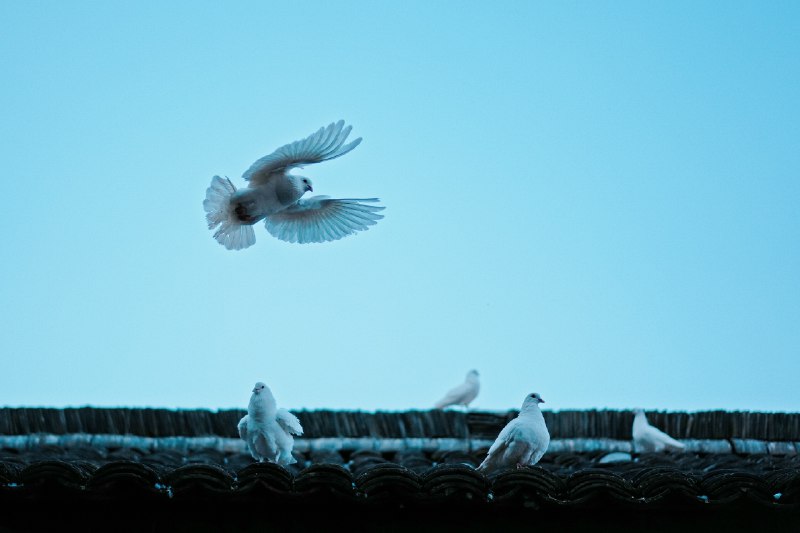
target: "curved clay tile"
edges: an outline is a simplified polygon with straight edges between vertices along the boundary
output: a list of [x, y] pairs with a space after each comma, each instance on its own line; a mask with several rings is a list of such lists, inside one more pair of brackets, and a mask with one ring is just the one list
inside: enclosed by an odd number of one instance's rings
[[247, 466], [238, 472], [234, 486], [234, 490], [240, 493], [260, 492], [273, 493], [288, 493], [292, 491], [293, 479], [293, 475], [285, 468], [276, 464], [266, 463], [254, 463]]
[[317, 495], [333, 495], [343, 499], [352, 498], [355, 493], [353, 478], [351, 473], [339, 464], [327, 463], [329, 464], [314, 464], [301, 471], [295, 479], [294, 488], [297, 493], [306, 497]]
[[422, 482], [420, 476], [409, 470], [396, 464], [387, 463], [376, 465], [356, 478], [355, 483], [356, 490], [371, 501], [383, 499], [398, 502], [405, 502], [418, 500], [422, 492]]
[[111, 500], [119, 498], [140, 498], [159, 497], [163, 495], [163, 489], [160, 482], [160, 477], [155, 470], [141, 463], [130, 461], [115, 461], [100, 466], [89, 479], [86, 488], [87, 492], [93, 496]]
[[422, 490], [428, 497], [439, 498], [443, 497], [479, 501], [487, 501], [491, 485], [484, 475], [469, 466], [457, 464], [443, 464], [433, 468], [422, 477]]
[[189, 498], [207, 495], [224, 494], [231, 492], [234, 482], [233, 476], [223, 469], [217, 466], [209, 464], [191, 464], [174, 469], [162, 478], [162, 483], [171, 487], [174, 497], [178, 498], [185, 497]]

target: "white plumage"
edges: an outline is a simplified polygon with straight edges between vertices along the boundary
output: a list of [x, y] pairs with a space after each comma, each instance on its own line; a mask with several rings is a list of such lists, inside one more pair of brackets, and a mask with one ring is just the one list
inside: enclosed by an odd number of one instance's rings
[[441, 409], [451, 405], [462, 405], [466, 407], [476, 398], [480, 390], [479, 375], [477, 370], [470, 370], [466, 376], [465, 382], [452, 389], [440, 400], [433, 407]]
[[276, 238], [293, 243], [323, 242], [336, 240], [359, 231], [366, 230], [384, 216], [377, 213], [385, 208], [376, 204], [378, 198], [352, 199], [333, 199], [326, 196], [316, 196], [306, 199], [301, 197], [313, 188], [310, 178], [287, 173], [292, 169], [337, 158], [351, 151], [361, 142], [361, 137], [345, 144], [352, 127], [344, 127], [344, 121], [340, 120], [320, 129], [304, 139], [285, 145], [256, 161], [242, 176], [249, 183], [246, 189], [237, 189], [228, 178], [213, 177], [203, 204], [209, 229], [215, 229], [214, 238], [227, 249], [238, 250], [247, 248], [256, 242], [252, 225], [264, 219], [267, 231]]
[[539, 405], [545, 401], [536, 393], [532, 393], [526, 397], [521, 408], [519, 415], [504, 427], [489, 450], [487, 456], [477, 469], [487, 475], [515, 466], [519, 468], [536, 464], [546, 452], [550, 442], [550, 436]]
[[667, 450], [679, 451], [684, 449], [685, 445], [671, 437], [662, 431], [650, 425], [643, 410], [636, 409], [632, 429], [632, 433], [634, 450], [639, 453], [661, 452]]
[[260, 462], [268, 461], [285, 466], [297, 462], [291, 454], [294, 442], [292, 435], [302, 435], [303, 430], [298, 418], [285, 409], [278, 409], [275, 399], [270, 390], [264, 383], [258, 382], [253, 389], [248, 408], [248, 414], [243, 417], [238, 424], [239, 435], [245, 442], [252, 457]]

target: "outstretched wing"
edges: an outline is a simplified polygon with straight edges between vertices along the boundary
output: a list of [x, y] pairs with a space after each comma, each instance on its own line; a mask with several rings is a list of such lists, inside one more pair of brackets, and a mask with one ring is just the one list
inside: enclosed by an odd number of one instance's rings
[[303, 435], [303, 429], [298, 418], [286, 409], [281, 408], [277, 410], [276, 419], [284, 430], [295, 435]]
[[320, 129], [304, 139], [287, 144], [279, 148], [272, 153], [258, 160], [243, 174], [243, 178], [250, 182], [251, 186], [257, 186], [266, 183], [270, 177], [276, 173], [281, 173], [295, 167], [331, 160], [347, 153], [356, 147], [362, 141], [360, 137], [345, 145], [344, 142], [350, 133], [352, 126], [343, 127], [345, 121], [341, 120]]
[[378, 198], [362, 199], [332, 199], [326, 196], [316, 196], [306, 200], [301, 199], [287, 209], [266, 217], [265, 222], [267, 231], [276, 238], [289, 242], [298, 243], [323, 242], [336, 240], [359, 231], [366, 230], [384, 216], [376, 212], [386, 208], [382, 206], [372, 205], [363, 202], [378, 202]]

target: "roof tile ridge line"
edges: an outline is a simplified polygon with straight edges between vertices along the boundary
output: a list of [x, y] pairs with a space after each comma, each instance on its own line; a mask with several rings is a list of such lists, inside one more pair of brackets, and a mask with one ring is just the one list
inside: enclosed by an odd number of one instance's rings
[[[47, 407], [43, 406], [0, 406], [0, 409], [21, 411], [22, 410], [53, 410], [64, 411], [71, 410], [124, 411], [155, 411], [178, 412], [202, 412], [219, 413], [235, 411], [246, 411], [246, 407], [163, 407], [141, 406], [111, 407], [85, 405], [81, 406]], [[656, 408], [645, 408], [645, 412], [659, 412], [667, 414], [697, 414], [706, 413], [747, 414], [782, 415], [800, 415], [800, 410], [794, 411], [762, 410], [757, 411], [736, 409], [730, 410], [720, 408], [716, 409], [676, 410]], [[321, 411], [375, 414], [374, 413], [386, 413], [427, 412], [441, 410], [459, 411], [455, 409], [438, 409], [431, 407], [396, 409], [362, 409], [352, 408], [335, 409], [327, 408], [285, 407], [292, 412], [316, 412]], [[566, 412], [595, 412], [606, 411], [623, 413], [628, 412], [633, 412], [635, 408], [560, 408], [552, 409], [546, 407], [542, 409], [553, 413]], [[470, 413], [505, 414], [511, 411], [519, 411], [519, 406], [512, 406], [507, 408], [490, 409], [474, 408], [459, 412]]]
[[72, 433], [68, 434], [35, 433], [23, 435], [0, 435], [0, 448], [21, 449], [34, 449], [41, 446], [53, 446], [65, 448], [87, 446], [94, 448], [135, 448], [152, 452], [164, 449], [190, 451], [212, 449], [224, 452], [231, 451], [244, 451], [246, 447], [245, 443], [241, 439], [218, 436], [173, 436], [151, 437], [129, 434], [125, 435], [115, 434]]
[[[0, 447], [15, 449], [29, 449], [41, 446], [62, 446], [86, 445], [94, 447], [105, 447], [136, 448], [154, 451], [165, 449], [189, 451], [213, 449], [224, 452], [246, 453], [245, 443], [240, 438], [215, 436], [142, 437], [131, 435], [105, 434], [41, 434], [0, 436]], [[396, 451], [475, 451], [489, 447], [494, 439], [441, 437], [378, 438], [374, 437], [322, 437], [309, 439], [297, 437], [295, 447], [297, 451], [346, 449], [351, 450]], [[734, 453], [742, 455], [764, 454], [780, 456], [800, 454], [800, 442], [788, 441], [770, 441], [755, 439], [677, 439], [687, 445], [685, 453]], [[552, 453], [611, 452], [632, 452], [632, 441], [606, 438], [568, 438], [552, 440], [548, 452]]]

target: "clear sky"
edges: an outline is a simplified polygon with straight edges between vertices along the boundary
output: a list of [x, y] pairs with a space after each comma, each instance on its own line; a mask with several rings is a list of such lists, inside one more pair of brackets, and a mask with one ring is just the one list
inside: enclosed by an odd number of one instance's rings
[[[800, 410], [800, 2], [785, 2], [413, 2], [5, 1], [0, 6], [0, 159], [3, 169], [3, 258], [0, 264], [0, 406], [66, 406], [245, 407], [255, 380], [269, 383], [282, 407], [400, 409], [428, 407], [473, 368], [481, 371], [482, 389], [474, 408], [516, 409], [528, 392], [540, 392], [550, 408], [608, 408]], [[327, 244], [297, 245], [276, 240], [258, 223], [254, 247], [233, 253], [214, 242], [201, 205], [213, 174], [227, 175], [240, 187], [242, 172], [259, 157], [342, 117], [364, 142], [342, 159], [304, 168], [319, 195], [381, 198], [386, 218], [366, 232]]]

